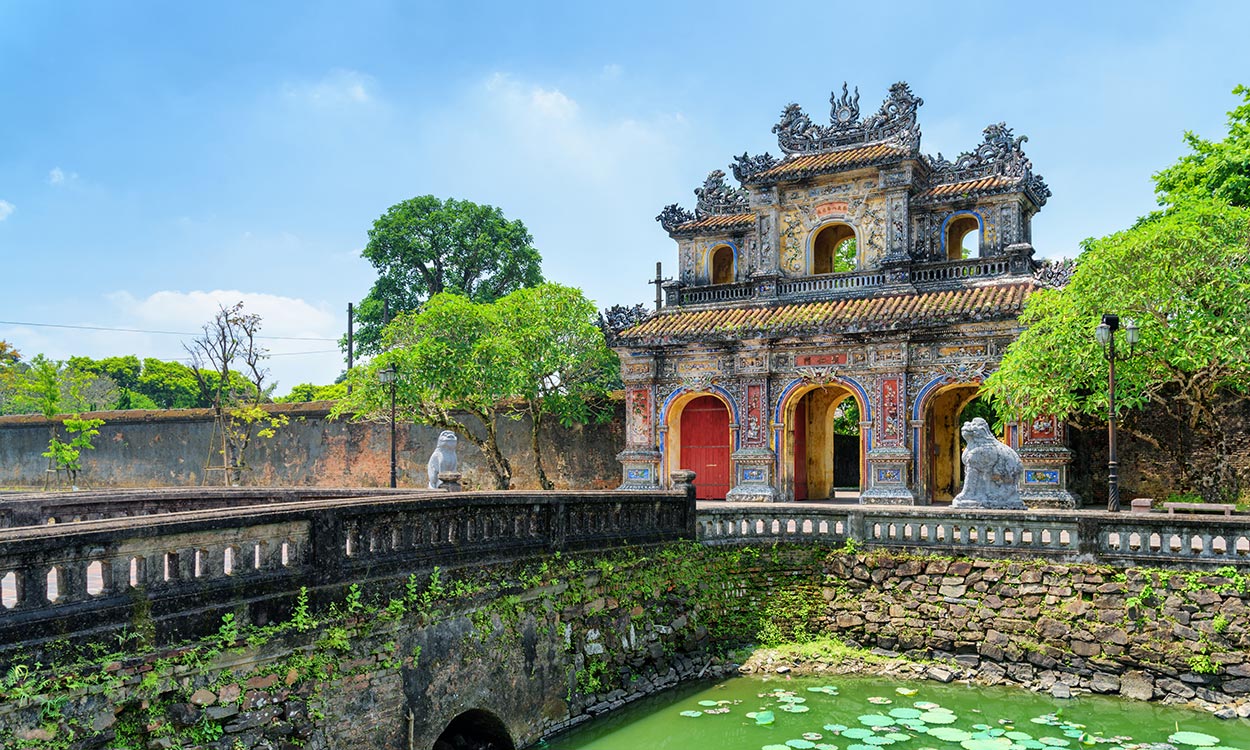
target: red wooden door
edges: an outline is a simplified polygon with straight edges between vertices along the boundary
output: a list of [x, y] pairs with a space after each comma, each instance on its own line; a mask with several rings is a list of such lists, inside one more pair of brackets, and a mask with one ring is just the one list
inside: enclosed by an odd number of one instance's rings
[[794, 493], [796, 501], [808, 499], [806, 430], [807, 424], [807, 400], [805, 396], [796, 406], [794, 417]]
[[712, 396], [700, 396], [689, 402], [682, 411], [680, 422], [681, 437], [680, 456], [680, 468], [696, 471], [695, 487], [697, 499], [724, 499], [730, 487], [730, 438], [728, 410], [720, 400]]

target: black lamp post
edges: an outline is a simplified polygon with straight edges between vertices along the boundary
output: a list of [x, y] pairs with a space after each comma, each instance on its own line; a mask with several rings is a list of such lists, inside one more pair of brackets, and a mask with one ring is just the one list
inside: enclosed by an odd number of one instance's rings
[[[1104, 355], [1109, 363], [1109, 413], [1108, 430], [1109, 440], [1108, 483], [1109, 493], [1107, 511], [1118, 512], [1120, 508], [1118, 477], [1118, 462], [1116, 438], [1115, 367], [1117, 356], [1115, 345], [1115, 332], [1120, 329], [1120, 318], [1114, 314], [1103, 314], [1101, 323], [1095, 328], [1095, 338], [1104, 348]], [[1124, 324], [1125, 338], [1129, 346], [1129, 353], [1118, 355], [1121, 360], [1133, 356], [1133, 348], [1139, 340], [1139, 328], [1133, 320], [1125, 319]]]
[[378, 371], [379, 380], [382, 384], [390, 386], [390, 488], [397, 488], [396, 422], [396, 379], [397, 371], [394, 364], [390, 364], [386, 367]]

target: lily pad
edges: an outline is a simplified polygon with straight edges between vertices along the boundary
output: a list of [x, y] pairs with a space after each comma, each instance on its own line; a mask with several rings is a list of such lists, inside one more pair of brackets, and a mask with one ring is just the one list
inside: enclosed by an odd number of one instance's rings
[[804, 713], [810, 711], [809, 706], [798, 704], [789, 704], [782, 706], [780, 710], [792, 713]]
[[941, 725], [952, 724], [958, 719], [953, 713], [942, 711], [931, 710], [921, 714], [920, 719], [929, 724], [936, 724]]
[[824, 735], [814, 732], [807, 732], [802, 735], [803, 740], [814, 741], [818, 741], [822, 739]]
[[1038, 741], [1050, 747], [1067, 747], [1071, 745], [1070, 740], [1061, 738], [1051, 737], [1041, 737]]
[[837, 746], [832, 744], [824, 743], [817, 743], [815, 746], [816, 750], [838, 750]]
[[1028, 739], [1026, 740], [1018, 740], [1017, 743], [1028, 750], [1041, 750], [1047, 746], [1035, 739]]
[[965, 740], [971, 739], [972, 735], [967, 731], [953, 727], [943, 726], [929, 728], [927, 735], [949, 742], [961, 742]]
[[815, 746], [814, 742], [804, 739], [792, 739], [786, 741], [785, 745], [796, 750], [812, 750]]
[[923, 712], [918, 709], [901, 707], [889, 710], [888, 715], [896, 719], [918, 719]]
[[965, 740], [959, 744], [966, 750], [1005, 750], [1013, 743], [1005, 738], [1000, 738], [978, 739], [974, 738]]
[[842, 736], [854, 739], [863, 739], [874, 735], [874, 733], [871, 729], [856, 727], [852, 727], [841, 732]]
[[755, 713], [754, 719], [757, 725], [769, 725], [775, 722], [775, 714], [771, 711], [761, 711]]
[[836, 733], [840, 733], [844, 731], [848, 728], [846, 725], [836, 724], [831, 723], [823, 726], [823, 728], [827, 731]]
[[693, 718], [702, 716], [703, 712], [695, 710], [688, 710], [680, 712], [680, 715], [684, 717], [689, 717]]
[[1018, 731], [1008, 731], [1005, 735], [1006, 737], [1015, 741], [1028, 740], [1032, 739], [1032, 736], [1026, 733]]
[[761, 750], [791, 750], [788, 746], [784, 744], [770, 744], [762, 746]]
[[874, 746], [860, 743], [861, 744], [853, 744], [847, 747], [846, 750], [877, 750]]
[[864, 743], [876, 747], [883, 747], [889, 745], [894, 744], [894, 741], [885, 736], [877, 735], [870, 737], [864, 738]]
[[702, 700], [698, 701], [698, 705], [708, 707], [714, 707], [719, 705], [717, 701], [713, 700]]
[[896, 742], [900, 742], [910, 740], [913, 736], [899, 732], [892, 732], [885, 735], [884, 736]]
[[801, 704], [806, 702], [806, 698], [801, 697], [790, 694], [779, 696], [778, 700], [779, 702], [795, 704]]
[[888, 716], [878, 714], [860, 715], [857, 719], [861, 724], [870, 727], [885, 727], [894, 725], [894, 719]]
[[1180, 731], [1169, 736], [1169, 742], [1198, 747], [1208, 747], [1217, 745], [1221, 741], [1217, 737], [1203, 733], [1186, 731]]
[[896, 693], [905, 696], [912, 696], [918, 693], [917, 689], [908, 688], [904, 687], [896, 688]]
[[891, 699], [881, 696], [872, 696], [867, 699], [870, 703], [878, 705], [888, 705], [894, 703]]
[[914, 707], [926, 711], [942, 708], [939, 704], [928, 701], [918, 701], [913, 703]]

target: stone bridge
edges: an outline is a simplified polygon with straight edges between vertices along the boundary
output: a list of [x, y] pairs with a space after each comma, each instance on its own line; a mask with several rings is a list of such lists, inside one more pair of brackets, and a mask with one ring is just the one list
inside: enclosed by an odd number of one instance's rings
[[[1083, 580], [1094, 566], [1143, 566], [1192, 571], [1190, 581], [1213, 579], [1213, 594], [1245, 653], [1246, 594], [1222, 592], [1212, 571], [1245, 570], [1250, 557], [1250, 523], [1243, 519], [1053, 511], [958, 511], [913, 507], [705, 504], [682, 492], [478, 493], [233, 489], [8, 495], [0, 506], [0, 688], [26, 700], [0, 700], [0, 739], [33, 746], [116, 747], [173, 737], [185, 746], [423, 748], [461, 745], [519, 747], [679, 680], [720, 673], [716, 643], [751, 640], [766, 611], [767, 587], [827, 579], [830, 550], [967, 557], [1009, 571], [1021, 561], [1072, 567]], [[1250, 689], [1250, 663], [1216, 659], [1207, 690], [1230, 701]], [[829, 619], [857, 639], [896, 645], [898, 632], [875, 632], [858, 613], [843, 612]], [[774, 549], [768, 565], [742, 568], [732, 549]], [[958, 639], [927, 648], [959, 652]], [[53, 673], [35, 682], [36, 664]], [[1201, 642], [1225, 636], [1207, 628]], [[1124, 673], [1147, 668], [1126, 661]]]

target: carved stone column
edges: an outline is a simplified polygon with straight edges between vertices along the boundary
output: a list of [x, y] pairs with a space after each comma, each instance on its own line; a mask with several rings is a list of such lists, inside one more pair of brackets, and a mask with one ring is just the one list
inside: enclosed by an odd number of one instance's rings
[[1029, 422], [1020, 424], [1018, 452], [1024, 466], [1024, 473], [1020, 491], [1021, 500], [1030, 508], [1053, 508], [1070, 509], [1078, 506], [1078, 498], [1068, 490], [1068, 472], [1072, 459], [1072, 451], [1066, 447], [1064, 424], [1052, 415], [1043, 415]]
[[734, 452], [731, 457], [735, 468], [735, 485], [726, 495], [726, 501], [749, 502], [777, 502], [782, 499], [776, 487], [775, 467], [776, 463], [776, 454], [768, 448], [743, 448]]
[[625, 381], [625, 421], [626, 449], [615, 456], [622, 466], [622, 481], [618, 491], [657, 490], [661, 488], [660, 470], [662, 455], [657, 447], [655, 423], [657, 412], [653, 385], [656, 362], [651, 358], [629, 356], [629, 351], [618, 350], [622, 356], [622, 376]]
[[908, 482], [913, 461], [911, 450], [904, 446], [875, 448], [868, 453], [868, 488], [860, 496], [860, 504], [901, 505], [916, 505], [918, 500]]

